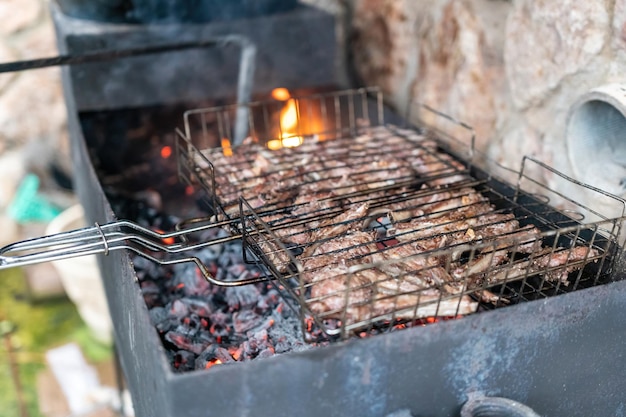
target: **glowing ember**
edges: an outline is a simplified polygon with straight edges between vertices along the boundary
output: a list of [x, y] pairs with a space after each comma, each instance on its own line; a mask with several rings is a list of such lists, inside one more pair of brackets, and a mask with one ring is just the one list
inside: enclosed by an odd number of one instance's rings
[[165, 159], [169, 158], [172, 154], [172, 148], [169, 146], [165, 146], [161, 148], [160, 154], [163, 159]]
[[273, 90], [272, 91], [271, 96], [276, 100], [280, 101], [284, 101], [288, 100], [291, 96], [289, 90], [285, 88], [280, 87]]
[[228, 349], [229, 352], [235, 361], [239, 361], [241, 357], [243, 352], [241, 347], [232, 347]]
[[208, 369], [216, 365], [222, 364], [222, 361], [218, 359], [212, 359], [206, 363], [205, 369]]
[[[171, 245], [175, 243], [175, 239], [172, 237], [165, 237], [161, 238], [162, 242], [167, 245]], [[161, 234], [165, 232], [164, 231], [159, 229], [155, 229], [156, 232]]]
[[226, 138], [222, 138], [221, 141], [222, 151], [225, 157], [226, 156], [231, 156], [234, 154], [233, 153], [230, 141]]

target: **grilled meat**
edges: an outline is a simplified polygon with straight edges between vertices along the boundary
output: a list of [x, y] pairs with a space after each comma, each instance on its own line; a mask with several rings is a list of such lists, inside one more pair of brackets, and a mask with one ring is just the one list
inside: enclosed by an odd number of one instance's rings
[[347, 323], [352, 323], [372, 317], [368, 304], [372, 299], [373, 289], [370, 281], [367, 276], [367, 272], [350, 274], [348, 267], [345, 263], [341, 262], [339, 264], [325, 267], [316, 274], [311, 285], [311, 295], [309, 301], [309, 308], [321, 317], [345, 319]]
[[[487, 302], [507, 303], [486, 287], [540, 273], [548, 280], [567, 283], [568, 275], [599, 256], [598, 250], [582, 247], [542, 249], [541, 231], [531, 224], [521, 227], [514, 214], [497, 209], [477, 188], [480, 182], [469, 177], [465, 166], [440, 149], [437, 142], [409, 130], [367, 127], [363, 134], [324, 142], [306, 141], [302, 146], [270, 152], [255, 144], [246, 144], [236, 149], [232, 158], [215, 151], [209, 155], [217, 174], [215, 178], [218, 197], [233, 212], [241, 195], [261, 214], [276, 238], [259, 238], [258, 246], [279, 272], [294, 274], [296, 267], [284, 246], [298, 246], [302, 252], [295, 256], [302, 287], [307, 291], [309, 309], [320, 317], [339, 319], [349, 324], [375, 319], [462, 315], [476, 311], [477, 304], [468, 294]], [[380, 226], [371, 226], [372, 219], [379, 219]]]

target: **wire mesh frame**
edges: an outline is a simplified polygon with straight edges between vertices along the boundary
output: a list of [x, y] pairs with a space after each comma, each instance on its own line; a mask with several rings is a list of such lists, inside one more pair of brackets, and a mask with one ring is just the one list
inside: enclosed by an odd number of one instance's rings
[[[354, 332], [371, 331], [374, 326], [386, 319], [391, 324], [399, 320], [411, 322], [426, 318], [456, 318], [466, 315], [466, 310], [473, 301], [480, 302], [470, 314], [486, 309], [492, 309], [523, 301], [530, 301], [565, 293], [607, 282], [610, 258], [614, 251], [613, 241], [605, 238], [601, 230], [611, 229], [615, 227], [614, 221], [583, 226], [574, 226], [542, 234], [541, 239], [552, 238], [554, 242], [548, 253], [544, 253], [540, 256], [531, 255], [523, 260], [513, 261], [522, 242], [511, 242], [508, 248], [510, 261], [501, 265], [490, 265], [483, 273], [485, 277], [497, 276], [493, 281], [488, 278], [472, 284], [472, 279], [467, 273], [449, 283], [455, 287], [454, 291], [441, 291], [438, 296], [429, 299], [418, 292], [412, 293], [404, 293], [399, 296], [388, 296], [395, 304], [400, 297], [413, 295], [417, 300], [403, 310], [395, 307], [390, 309], [391, 312], [326, 330], [327, 334], [337, 334], [346, 339]], [[468, 251], [467, 263], [481, 262], [482, 253], [486, 253], [488, 258], [498, 256], [498, 249], [489, 244], [465, 245], [453, 249], [457, 252]], [[580, 247], [597, 251], [592, 254], [588, 252], [580, 259], [576, 259], [570, 250], [557, 248], [556, 243], [565, 239], [573, 244], [580, 240], [582, 232], [590, 232], [591, 238]], [[546, 275], [555, 274], [559, 276], [568, 268], [576, 268], [575, 276], [567, 278], [573, 282], [557, 279], [546, 279]], [[449, 258], [453, 253], [448, 249], [426, 255], [415, 255], [416, 258], [429, 256]], [[553, 267], [545, 258], [555, 259], [572, 257]], [[360, 270], [379, 267], [380, 264], [360, 265]], [[545, 267], [534, 269], [533, 263], [541, 264], [548, 263]], [[593, 271], [583, 272], [586, 265], [592, 265]], [[377, 300], [371, 299], [366, 308], [370, 308]], [[353, 278], [355, 272], [350, 270], [349, 277]], [[323, 316], [318, 318], [324, 320]]]
[[[544, 199], [546, 204], [550, 203], [550, 195], [560, 199], [576, 209], [572, 210], [564, 209], [563, 213], [576, 218], [581, 221], [587, 217], [585, 212], [600, 220], [607, 220], [617, 218], [623, 218], [626, 214], [626, 200], [620, 197], [588, 184], [579, 181], [561, 172], [531, 156], [523, 155], [521, 161], [520, 168], [516, 170], [504, 166], [490, 159], [475, 148], [476, 135], [474, 129], [469, 125], [418, 100], [411, 100], [406, 111], [406, 121], [414, 121], [416, 127], [433, 131], [442, 142], [444, 149], [455, 154], [456, 156], [472, 165], [479, 159], [488, 163], [488, 169], [492, 175], [497, 176], [497, 171], [508, 177], [513, 177], [517, 180], [515, 186], [518, 191], [526, 188], [534, 188], [539, 190], [538, 198]], [[575, 188], [589, 191], [596, 196], [602, 196], [611, 207], [607, 210], [600, 212], [596, 209], [585, 205], [558, 190], [558, 186], [548, 186], [545, 182], [545, 177], [537, 174], [533, 175], [536, 170], [549, 172]], [[466, 137], [461, 139], [463, 132]]]
[[[495, 195], [490, 201], [499, 200], [516, 212], [516, 219], [528, 218], [548, 229], [530, 239], [522, 237], [508, 236], [490, 243], [459, 244], [443, 249], [415, 254], [401, 260], [352, 265], [347, 273], [328, 279], [343, 280], [339, 290], [315, 297], [310, 296], [315, 283], [302, 279], [304, 267], [293, 255], [273, 228], [244, 199], [242, 205], [243, 231], [248, 234], [244, 240], [271, 268], [283, 291], [287, 291], [300, 304], [304, 330], [310, 329], [310, 320], [326, 335], [346, 338], [356, 333], [365, 334], [385, 326], [393, 329], [397, 320], [411, 323], [430, 317], [448, 318], [460, 316], [491, 308], [488, 303], [477, 304], [476, 299], [486, 294], [496, 300], [492, 308], [507, 305], [512, 298], [516, 302], [547, 297], [595, 285], [608, 279], [617, 250], [622, 218], [617, 218], [583, 225], [558, 210], [547, 209], [547, 200], [525, 193], [518, 188], [507, 188], [501, 192], [500, 185], [490, 178], [486, 190]], [[353, 285], [359, 272], [388, 269], [407, 263], [427, 264], [433, 258], [447, 259], [443, 272], [455, 278], [445, 283], [408, 291], [402, 291], [376, 298], [370, 295], [364, 300], [351, 301], [352, 294], [360, 292], [377, 293], [376, 287], [399, 281], [401, 277], [381, 278], [373, 283]], [[479, 273], [469, 274], [469, 267], [464, 272], [453, 274], [453, 260], [465, 252], [464, 265], [487, 263]], [[539, 241], [546, 241], [546, 250], [527, 254], [520, 248]], [[314, 306], [326, 301], [340, 307], [321, 312]], [[488, 260], [500, 255], [505, 250], [508, 261], [502, 264]], [[497, 277], [496, 281], [483, 280], [476, 283], [476, 275]], [[275, 260], [282, 258], [280, 263], [289, 266], [281, 271]], [[429, 270], [438, 267], [425, 266], [421, 272], [427, 274]], [[350, 310], [361, 310], [357, 317]], [[311, 341], [311, 335], [305, 332], [305, 338]]]
[[[365, 329], [372, 329], [374, 325], [382, 320], [392, 321], [399, 316], [406, 318], [407, 307], [402, 311], [393, 307], [389, 313], [379, 314], [375, 317], [371, 314], [364, 320], [347, 320], [348, 307], [368, 308], [365, 304], [359, 305], [348, 303], [351, 291], [344, 291], [339, 295], [345, 299], [344, 310], [330, 313], [340, 317], [334, 321], [333, 327], [328, 326], [327, 314], [312, 314], [311, 304], [317, 301], [306, 294], [310, 286], [298, 279], [303, 273], [302, 266], [262, 217], [242, 198], [239, 207], [243, 226], [244, 240], [250, 250], [262, 259], [279, 281], [283, 291], [287, 290], [299, 303], [304, 329], [311, 317], [326, 334], [346, 337], [352, 332]], [[610, 267], [606, 262], [606, 256], [614, 250], [622, 219], [602, 217], [605, 221], [583, 227], [578, 223], [572, 225], [570, 222], [571, 212], [556, 212], [560, 216], [567, 214], [561, 224], [555, 223], [554, 212], [544, 218], [539, 217], [541, 222], [552, 225], [552, 230], [542, 233], [541, 239], [550, 238], [554, 245], [565, 240], [571, 242], [570, 246], [578, 242], [598, 252], [585, 255], [576, 262], [585, 264], [591, 262], [600, 268], [592, 276], [592, 285], [596, 284], [600, 278]], [[405, 298], [409, 295], [419, 300], [413, 305], [414, 318], [423, 316], [424, 309], [434, 316], [440, 315], [441, 306], [445, 305], [446, 315], [456, 316], [460, 309], [462, 300], [465, 304], [473, 305], [462, 297], [483, 292], [495, 285], [487, 282], [482, 287], [465, 283], [460, 278], [454, 283], [458, 288], [453, 292], [439, 292], [439, 296], [434, 298], [430, 293], [427, 302], [420, 301], [419, 291], [415, 291], [411, 294], [406, 293], [402, 294]], [[203, 180], [205, 188], [209, 184], [209, 191], [215, 190], [215, 177], [216, 173], [212, 164], [205, 156], [205, 151], [198, 151], [188, 136], [179, 132], [180, 139], [184, 141], [181, 150], [186, 147], [191, 150], [188, 154], [188, 170], [196, 175], [209, 174], [210, 181]], [[548, 170], [555, 171], [537, 161], [525, 158], [519, 176], [517, 187], [506, 197], [511, 205], [521, 207], [521, 212], [527, 212], [529, 208], [528, 199], [539, 205], [549, 203], [549, 199], [525, 194], [521, 191], [520, 186], [524, 181], [536, 181], [526, 174], [527, 161], [533, 162]], [[504, 272], [505, 277], [497, 282], [500, 298], [508, 289], [509, 281], [521, 286], [518, 292], [520, 299], [529, 298], [524, 295], [524, 290], [530, 278], [538, 275], [537, 267], [532, 271], [528, 271], [523, 275], [509, 276]], [[494, 246], [490, 252], [488, 245], [477, 245], [473, 244], [440, 251], [435, 255], [443, 257], [450, 257], [452, 249], [456, 254], [460, 251], [470, 251], [465, 262], [470, 263], [486, 253], [498, 253]], [[337, 137], [353, 134], [359, 130], [360, 125], [355, 117], [354, 106], [348, 106], [348, 127], [333, 135]], [[550, 288], [551, 293], [559, 293], [565, 285], [562, 281], [552, 282], [543, 279], [539, 284], [534, 284], [532, 293], [542, 292], [544, 288]], [[475, 154], [473, 148], [474, 134], [470, 127], [431, 109], [426, 107], [426, 109], [443, 117], [471, 133], [470, 149], [462, 154], [471, 160]], [[352, 267], [346, 275], [347, 287], [350, 288], [350, 280], [362, 270], [381, 267], [381, 263], [374, 265], [363, 264]], [[288, 259], [289, 268], [281, 271], [273, 263], [272, 259], [278, 253]], [[204, 117], [215, 112], [222, 112], [225, 108], [214, 108], [188, 113], [201, 115]], [[223, 128], [229, 123], [221, 123], [218, 118], [217, 127], [220, 132], [217, 137], [224, 136], [230, 140], [229, 131]], [[569, 289], [578, 287], [582, 277], [580, 271]], [[563, 257], [563, 251], [555, 246], [551, 248], [554, 256]], [[263, 137], [251, 126], [252, 137], [262, 142]], [[326, 95], [330, 98], [353, 94], [353, 91]], [[521, 242], [512, 242], [510, 251], [514, 252], [510, 259], [515, 259], [515, 247]], [[569, 262], [567, 254], [565, 262], [561, 267], [567, 269], [575, 264]], [[530, 259], [526, 258], [520, 262], [528, 266], [533, 264], [532, 255]], [[386, 300], [371, 298], [369, 303], [381, 303]], [[624, 201], [614, 197], [614, 201], [622, 206], [622, 218]], [[186, 117], [186, 130], [191, 134], [190, 121]], [[453, 136], [447, 136], [460, 143], [454, 144], [454, 150], [458, 149], [458, 144], [464, 145]], [[383, 102], [379, 94], [376, 98], [380, 108]], [[229, 122], [228, 113], [224, 113], [222, 121]], [[547, 254], [543, 254], [536, 262], [545, 261]], [[500, 269], [494, 267], [493, 273], [503, 274]], [[542, 272], [549, 275], [552, 271], [546, 267]], [[419, 259], [428, 255], [418, 254], [412, 257]], [[451, 148], [448, 143], [441, 143], [443, 148]], [[283, 134], [279, 128], [274, 130], [279, 136]], [[613, 197], [599, 190], [591, 190], [597, 191], [608, 197]], [[330, 294], [325, 297], [337, 297], [339, 294]], [[579, 213], [574, 213], [574, 217], [583, 218]], [[566, 180], [574, 181], [556, 172]], [[207, 131], [203, 131], [203, 137], [206, 137]], [[583, 211], [591, 209], [582, 206]], [[388, 266], [394, 262], [384, 262]], [[590, 278], [587, 276], [584, 281], [588, 282]], [[527, 201], [519, 204], [520, 199]], [[198, 157], [203, 163], [197, 163]], [[458, 300], [457, 307], [452, 306]], [[308, 132], [314, 136], [316, 132]], [[576, 184], [588, 188], [584, 184]], [[327, 130], [322, 134], [329, 134]], [[432, 253], [427, 256], [436, 256]]]
[[[301, 97], [293, 97], [284, 101], [275, 100], [187, 110], [184, 114], [185, 135], [195, 147], [201, 150], [221, 146], [225, 141], [231, 146], [237, 146], [235, 132], [238, 116], [242, 113], [238, 110], [246, 107], [247, 136], [254, 141], [264, 143], [271, 139], [301, 136], [314, 136], [320, 140], [332, 138], [342, 135], [353, 135], [362, 124], [379, 125], [384, 124], [383, 99], [382, 94], [378, 88], [370, 87], [335, 92], [314, 94]], [[288, 103], [293, 103], [295, 114], [294, 129], [286, 131], [277, 117]], [[312, 126], [309, 121], [315, 117], [324, 124]], [[376, 106], [370, 106], [373, 100]]]
[[[184, 132], [177, 129], [176, 143], [179, 177], [186, 184], [199, 183], [206, 192], [205, 201], [216, 209], [220, 218], [236, 220], [238, 214], [234, 216], [226, 211], [217, 197], [216, 186], [216, 176], [222, 175], [214, 166], [207, 154], [213, 151], [228, 152], [237, 147], [235, 143], [241, 128], [241, 121], [236, 119], [244, 115], [247, 121], [245, 131], [248, 143], [266, 143], [277, 138], [284, 140], [297, 137], [307, 141], [320, 141], [353, 136], [365, 126], [379, 126], [384, 124], [383, 98], [379, 88], [370, 87], [327, 93], [323, 93], [291, 98], [287, 101], [259, 101], [249, 103], [187, 110], [184, 114]], [[279, 118], [281, 112], [290, 101], [294, 104], [296, 117], [294, 130], [284, 131]], [[306, 121], [314, 118], [321, 123], [312, 125]]]

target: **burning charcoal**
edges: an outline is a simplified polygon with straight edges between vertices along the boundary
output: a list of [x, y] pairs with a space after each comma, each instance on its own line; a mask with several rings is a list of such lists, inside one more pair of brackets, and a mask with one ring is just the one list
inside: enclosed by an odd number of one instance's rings
[[262, 312], [274, 308], [276, 308], [281, 301], [281, 298], [279, 294], [276, 290], [272, 288], [257, 301], [257, 309]]
[[178, 325], [178, 320], [174, 318], [171, 317], [167, 319], [156, 324], [155, 325], [156, 328], [160, 334], [165, 334], [170, 331], [175, 329]]
[[200, 298], [186, 298], [182, 300], [188, 307], [190, 311], [201, 317], [210, 317], [213, 312], [213, 307], [209, 302], [204, 299]]
[[160, 265], [143, 257], [137, 256], [133, 260], [134, 267], [138, 275], [138, 279], [158, 278], [161, 272], [160, 269]]
[[229, 245], [229, 250], [224, 253], [217, 261], [218, 265], [222, 271], [226, 274], [228, 273], [228, 270], [231, 265], [238, 265], [244, 262], [240, 256], [236, 254], [231, 250]]
[[196, 354], [200, 354], [208, 345], [208, 341], [199, 342], [195, 341], [188, 335], [173, 331], [170, 331], [165, 334], [165, 340], [175, 346], [179, 349], [188, 351]]
[[275, 355], [275, 351], [273, 346], [269, 345], [268, 344], [268, 348], [266, 349], [261, 350], [256, 357], [259, 358], [265, 358], [270, 357]]
[[188, 314], [189, 314], [189, 308], [182, 300], [178, 299], [172, 302], [165, 307], [169, 309], [170, 314], [175, 316], [178, 317], [182, 317]]
[[202, 352], [200, 354], [195, 361], [195, 369], [207, 369], [214, 365], [235, 362], [235, 361], [227, 349], [225, 349], [216, 345], [210, 345]]
[[276, 353], [274, 347], [269, 339], [267, 331], [263, 329], [256, 332], [248, 332], [248, 340], [242, 344], [243, 350], [243, 359], [253, 359], [257, 357], [267, 357], [272, 356]]
[[227, 272], [225, 268], [224, 269], [223, 267], [218, 269], [216, 275], [215, 273], [215, 278], [219, 281], [226, 281], [227, 276]]
[[274, 348], [276, 353], [282, 353], [290, 351], [295, 351], [308, 349], [311, 345], [305, 344], [302, 337], [300, 321], [297, 317], [293, 316], [285, 319], [277, 319], [272, 327], [268, 331], [269, 337], [273, 340]]
[[256, 286], [250, 285], [245, 286], [226, 288], [225, 293], [225, 299], [229, 307], [229, 311], [236, 311], [242, 309], [247, 309], [256, 306], [260, 297], [261, 297], [260, 293]]
[[[302, 339], [298, 316], [284, 304], [284, 300], [273, 286], [267, 283], [240, 287], [225, 288], [208, 283], [194, 264], [179, 264], [171, 266], [160, 266], [141, 257], [133, 257], [134, 264], [151, 320], [161, 337], [168, 360], [176, 372], [184, 372], [196, 369], [205, 369], [217, 364], [268, 357], [278, 353], [311, 348]], [[188, 255], [200, 257], [215, 278], [227, 280], [238, 280], [261, 275], [263, 271], [257, 266], [244, 263], [241, 241], [233, 241], [192, 251]], [[141, 221], [149, 227], [171, 230], [172, 219], [162, 218], [142, 207], [140, 216], [148, 216]], [[216, 228], [206, 230], [195, 236], [204, 241], [230, 236], [226, 230]]]
[[207, 295], [211, 290], [211, 285], [200, 272], [194, 264], [179, 264], [174, 270], [175, 274], [175, 278], [172, 283], [175, 287], [175, 289], [181, 291], [183, 294], [188, 296], [193, 295]]
[[170, 317], [166, 309], [162, 307], [154, 307], [149, 310], [149, 314], [151, 319], [151, 322], [155, 325], [156, 325], [170, 318]]
[[250, 310], [244, 310], [233, 313], [233, 323], [235, 332], [239, 334], [244, 334], [251, 330], [259, 325], [260, 319], [263, 317]]
[[140, 285], [144, 299], [148, 307], [159, 306], [161, 302], [160, 294], [161, 290], [155, 282], [151, 281], [141, 281]]
[[219, 311], [215, 311], [211, 316], [210, 318], [212, 323], [216, 325], [219, 325], [223, 327], [227, 327], [232, 321], [232, 315]]
[[187, 327], [191, 329], [197, 330], [200, 325], [200, 318], [198, 315], [194, 314], [190, 314], [190, 315], [183, 318], [181, 322]]
[[241, 263], [235, 263], [234, 265], [230, 266], [227, 270], [228, 274], [232, 277], [233, 280], [240, 279], [241, 275], [245, 273], [247, 273], [247, 269], [245, 265]]
[[156, 307], [149, 310], [151, 321], [156, 328], [160, 333], [166, 333], [169, 331], [174, 329], [179, 323], [179, 319], [170, 315], [167, 309], [160, 307]]
[[195, 363], [196, 355], [192, 353], [187, 351], [182, 350], [176, 352], [172, 358], [172, 362], [175, 369], [180, 372], [193, 370]]

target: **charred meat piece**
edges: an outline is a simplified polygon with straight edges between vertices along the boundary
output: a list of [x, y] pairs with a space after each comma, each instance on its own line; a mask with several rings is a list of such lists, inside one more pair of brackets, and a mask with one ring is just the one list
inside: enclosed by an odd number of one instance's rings
[[[351, 230], [355, 230], [359, 228], [369, 209], [369, 203], [367, 202], [360, 204], [351, 206], [350, 208], [335, 216], [322, 221], [320, 225], [310, 233], [310, 242], [315, 243], [341, 235]], [[304, 254], [305, 257], [309, 255], [310, 250], [306, 250]]]
[[548, 248], [536, 253], [532, 254], [529, 259], [517, 261], [495, 269], [481, 279], [486, 279], [490, 284], [494, 284], [516, 280], [525, 278], [529, 276], [541, 274], [546, 279], [550, 281], [557, 281], [567, 285], [568, 283], [568, 275], [572, 272], [582, 269], [586, 265], [592, 262], [596, 262], [600, 254], [597, 249], [581, 246], [575, 246], [569, 249], [561, 248]]
[[542, 272], [547, 280], [554, 281], [558, 281], [566, 285], [568, 284], [568, 277], [569, 273], [579, 270], [587, 263], [596, 261], [599, 253], [596, 249], [582, 246], [576, 246], [569, 249], [558, 248], [551, 253], [533, 259], [530, 269], [538, 272]]
[[438, 146], [436, 142], [429, 139], [420, 142], [420, 146], [413, 148], [411, 152], [412, 167], [416, 172], [424, 177], [429, 185], [436, 186], [449, 185], [469, 180], [469, 176], [465, 174], [459, 174], [459, 172], [463, 172], [467, 169], [461, 163], [454, 159], [448, 154], [438, 151]]
[[356, 231], [337, 237], [322, 242], [309, 248], [308, 254], [303, 254], [300, 258], [303, 264], [303, 278], [304, 282], [311, 282], [315, 280], [315, 276], [319, 274], [318, 270], [325, 266], [343, 263], [347, 263], [351, 265], [368, 263], [373, 260], [368, 256], [378, 251], [372, 234], [360, 231]]
[[262, 252], [268, 259], [267, 259], [271, 265], [274, 265], [279, 273], [285, 273], [292, 274], [296, 272], [296, 271], [288, 251], [282, 242], [280, 243], [269, 236], [263, 236], [255, 242], [255, 243]]
[[467, 295], [455, 295], [449, 296], [435, 290], [428, 290], [412, 294], [408, 294], [387, 296], [380, 294], [374, 303], [370, 314], [372, 317], [384, 319], [398, 318], [411, 320], [420, 318], [433, 317], [452, 317], [474, 313], [478, 307], [478, 303], [474, 301]]
[[368, 303], [372, 301], [373, 289], [371, 282], [366, 273], [350, 273], [348, 267], [344, 262], [338, 264], [325, 267], [316, 274], [311, 285], [311, 295], [309, 301], [309, 307], [315, 313], [325, 318], [345, 319], [347, 323], [352, 323], [372, 317]]

